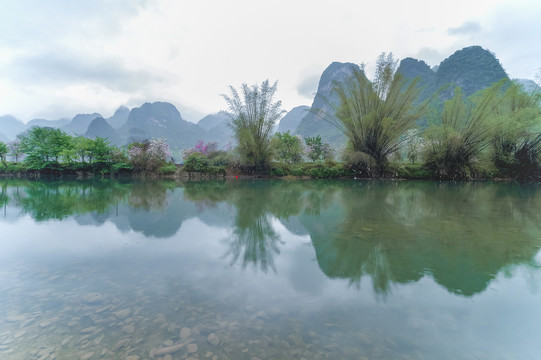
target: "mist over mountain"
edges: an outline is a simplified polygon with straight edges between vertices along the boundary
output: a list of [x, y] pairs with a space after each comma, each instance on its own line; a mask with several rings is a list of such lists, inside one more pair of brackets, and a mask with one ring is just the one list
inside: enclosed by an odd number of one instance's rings
[[285, 132], [289, 131], [293, 134], [296, 130], [301, 121], [307, 114], [310, 109], [310, 106], [298, 106], [289, 111], [280, 121], [278, 125], [277, 132]]
[[126, 123], [130, 112], [130, 109], [124, 106], [120, 106], [115, 112], [112, 116], [107, 119], [107, 123], [112, 127], [116, 129], [120, 128], [120, 127]]
[[1, 132], [0, 133], [0, 141], [4, 142], [5, 143], [6, 143], [10, 141], [7, 137], [6, 135]]
[[229, 120], [229, 116], [224, 112], [220, 112], [215, 114], [210, 114], [204, 117], [200, 120], [196, 124], [206, 131], [209, 131], [217, 126], [218, 126]]
[[70, 123], [70, 119], [63, 118], [61, 119], [56, 120], [38, 119], [34, 119], [30, 121], [26, 124], [26, 129], [29, 129], [34, 126], [60, 128]]
[[25, 130], [25, 124], [11, 115], [6, 115], [4, 116], [0, 116], [0, 130], [4, 135], [6, 137], [11, 140], [15, 139], [17, 135]]
[[146, 103], [137, 108], [133, 108], [130, 112], [126, 123], [118, 130], [125, 143], [130, 143], [134, 141], [141, 141], [146, 139], [163, 137], [167, 140], [172, 151], [177, 153], [182, 149], [194, 147], [198, 140], [205, 140], [205, 131], [200, 127], [183, 119], [180, 113], [174, 105], [164, 102], [155, 102], [153, 103]]
[[523, 90], [529, 93], [536, 91], [541, 91], [541, 90], [535, 81], [527, 79], [513, 79], [513, 83], [514, 82], [522, 86]]
[[110, 141], [111, 144], [119, 146], [123, 145], [121, 138], [115, 129], [111, 127], [107, 120], [101, 117], [93, 119], [89, 125], [87, 130], [84, 136], [88, 138], [92, 138], [93, 139], [97, 137], [106, 138]]
[[93, 120], [99, 117], [103, 117], [98, 113], [93, 113], [91, 114], [78, 114], [73, 118], [69, 124], [62, 126], [62, 129], [67, 133], [71, 135], [82, 135], [87, 131], [88, 127]]
[[405, 78], [411, 79], [418, 78], [420, 86], [422, 90], [420, 96], [421, 101], [426, 99], [439, 90], [441, 100], [445, 100], [450, 99], [453, 95], [455, 87], [460, 87], [465, 96], [469, 96], [478, 91], [486, 88], [503, 79], [509, 79], [505, 71], [496, 57], [493, 53], [479, 46], [470, 46], [457, 51], [439, 64], [435, 70], [429, 68], [427, 64], [423, 61], [411, 58], [407, 58], [402, 60], [397, 71], [402, 74]]
[[345, 142], [345, 137], [335, 126], [325, 119], [325, 116], [332, 116], [334, 111], [332, 105], [337, 106], [339, 102], [337, 95], [333, 93], [334, 82], [340, 82], [345, 80], [352, 75], [355, 70], [359, 70], [359, 66], [352, 63], [333, 62], [323, 72], [318, 85], [318, 89], [315, 96], [310, 110], [302, 119], [296, 129], [295, 133], [304, 137], [310, 137], [318, 135], [330, 142], [337, 145]]

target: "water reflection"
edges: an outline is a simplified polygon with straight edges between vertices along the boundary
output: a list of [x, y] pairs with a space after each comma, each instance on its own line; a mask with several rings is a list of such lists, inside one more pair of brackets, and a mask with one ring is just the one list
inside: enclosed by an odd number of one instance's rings
[[391, 292], [395, 285], [416, 282], [426, 275], [451, 292], [465, 297], [483, 292], [499, 273], [512, 272], [514, 267], [521, 264], [531, 268], [539, 267], [535, 257], [541, 247], [541, 199], [537, 186], [505, 184], [460, 184], [421, 182], [341, 182], [311, 181], [307, 182], [271, 181], [211, 182], [176, 183], [172, 182], [65, 181], [42, 182], [19, 180], [3, 180], [0, 184], [0, 202], [5, 212], [20, 211], [38, 221], [60, 220], [72, 217], [80, 224], [99, 225], [110, 222], [123, 232], [134, 231], [151, 237], [166, 238], [174, 236], [186, 220], [196, 218], [209, 225], [229, 229], [229, 235], [223, 240], [228, 247], [222, 258], [229, 264], [263, 271], [276, 271], [276, 262], [286, 241], [275, 228], [274, 220], [279, 220], [292, 234], [309, 234], [320, 270], [329, 278], [347, 279], [351, 286], [360, 288], [364, 280], [369, 278], [375, 292], [384, 297]]

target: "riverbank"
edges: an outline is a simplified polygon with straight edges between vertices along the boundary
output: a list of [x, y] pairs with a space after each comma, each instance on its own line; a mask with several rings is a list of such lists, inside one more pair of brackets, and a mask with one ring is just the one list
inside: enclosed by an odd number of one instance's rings
[[254, 168], [243, 166], [214, 167], [196, 171], [185, 171], [184, 165], [170, 164], [168, 172], [136, 172], [126, 167], [116, 171], [107, 170], [89, 167], [77, 169], [59, 166], [46, 168], [39, 170], [27, 168], [24, 163], [0, 164], [0, 178], [18, 178], [39, 179], [46, 178], [85, 179], [98, 177], [103, 178], [121, 178], [125, 179], [136, 178], [181, 180], [209, 180], [265, 178], [282, 179], [377, 179], [400, 180], [431, 180], [435, 181], [448, 180], [483, 181], [510, 181], [517, 180], [521, 182], [541, 182], [541, 176], [519, 177], [503, 176], [494, 172], [486, 171], [461, 179], [451, 179], [435, 172], [421, 165], [403, 164], [393, 164], [386, 173], [379, 177], [369, 177], [348, 167], [341, 163], [333, 162], [325, 163], [305, 163], [293, 164], [273, 163], [268, 168], [258, 171]]

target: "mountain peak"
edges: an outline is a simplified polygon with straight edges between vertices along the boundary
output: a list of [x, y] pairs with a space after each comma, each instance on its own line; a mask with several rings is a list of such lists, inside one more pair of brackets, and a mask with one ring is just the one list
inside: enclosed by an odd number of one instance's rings
[[458, 50], [453, 54], [441, 62], [438, 68], [437, 75], [437, 86], [443, 86], [450, 84], [461, 87], [466, 97], [481, 89], [485, 88], [502, 79], [508, 79], [507, 74], [494, 54], [488, 50], [482, 48], [481, 46], [475, 45]]

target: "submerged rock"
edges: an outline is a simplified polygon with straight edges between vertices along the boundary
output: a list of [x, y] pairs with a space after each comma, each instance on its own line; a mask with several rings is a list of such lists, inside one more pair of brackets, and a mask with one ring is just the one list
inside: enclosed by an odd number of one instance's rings
[[189, 328], [183, 327], [180, 332], [180, 337], [181, 339], [185, 339], [189, 338], [191, 334], [191, 330]]
[[207, 339], [210, 344], [214, 346], [217, 346], [219, 344], [219, 340], [217, 336], [213, 333], [212, 333], [208, 335]]
[[87, 353], [82, 356], [81, 356], [80, 360], [87, 360], [93, 357], [95, 353], [94, 352], [90, 352], [88, 353]]
[[172, 346], [159, 349], [155, 351], [153, 355], [156, 356], [161, 356], [169, 354], [172, 354], [178, 351], [184, 347], [184, 344], [177, 344]]
[[190, 343], [192, 344], [188, 344], [187, 347], [188, 353], [195, 353], [198, 351], [198, 347], [197, 344]]

